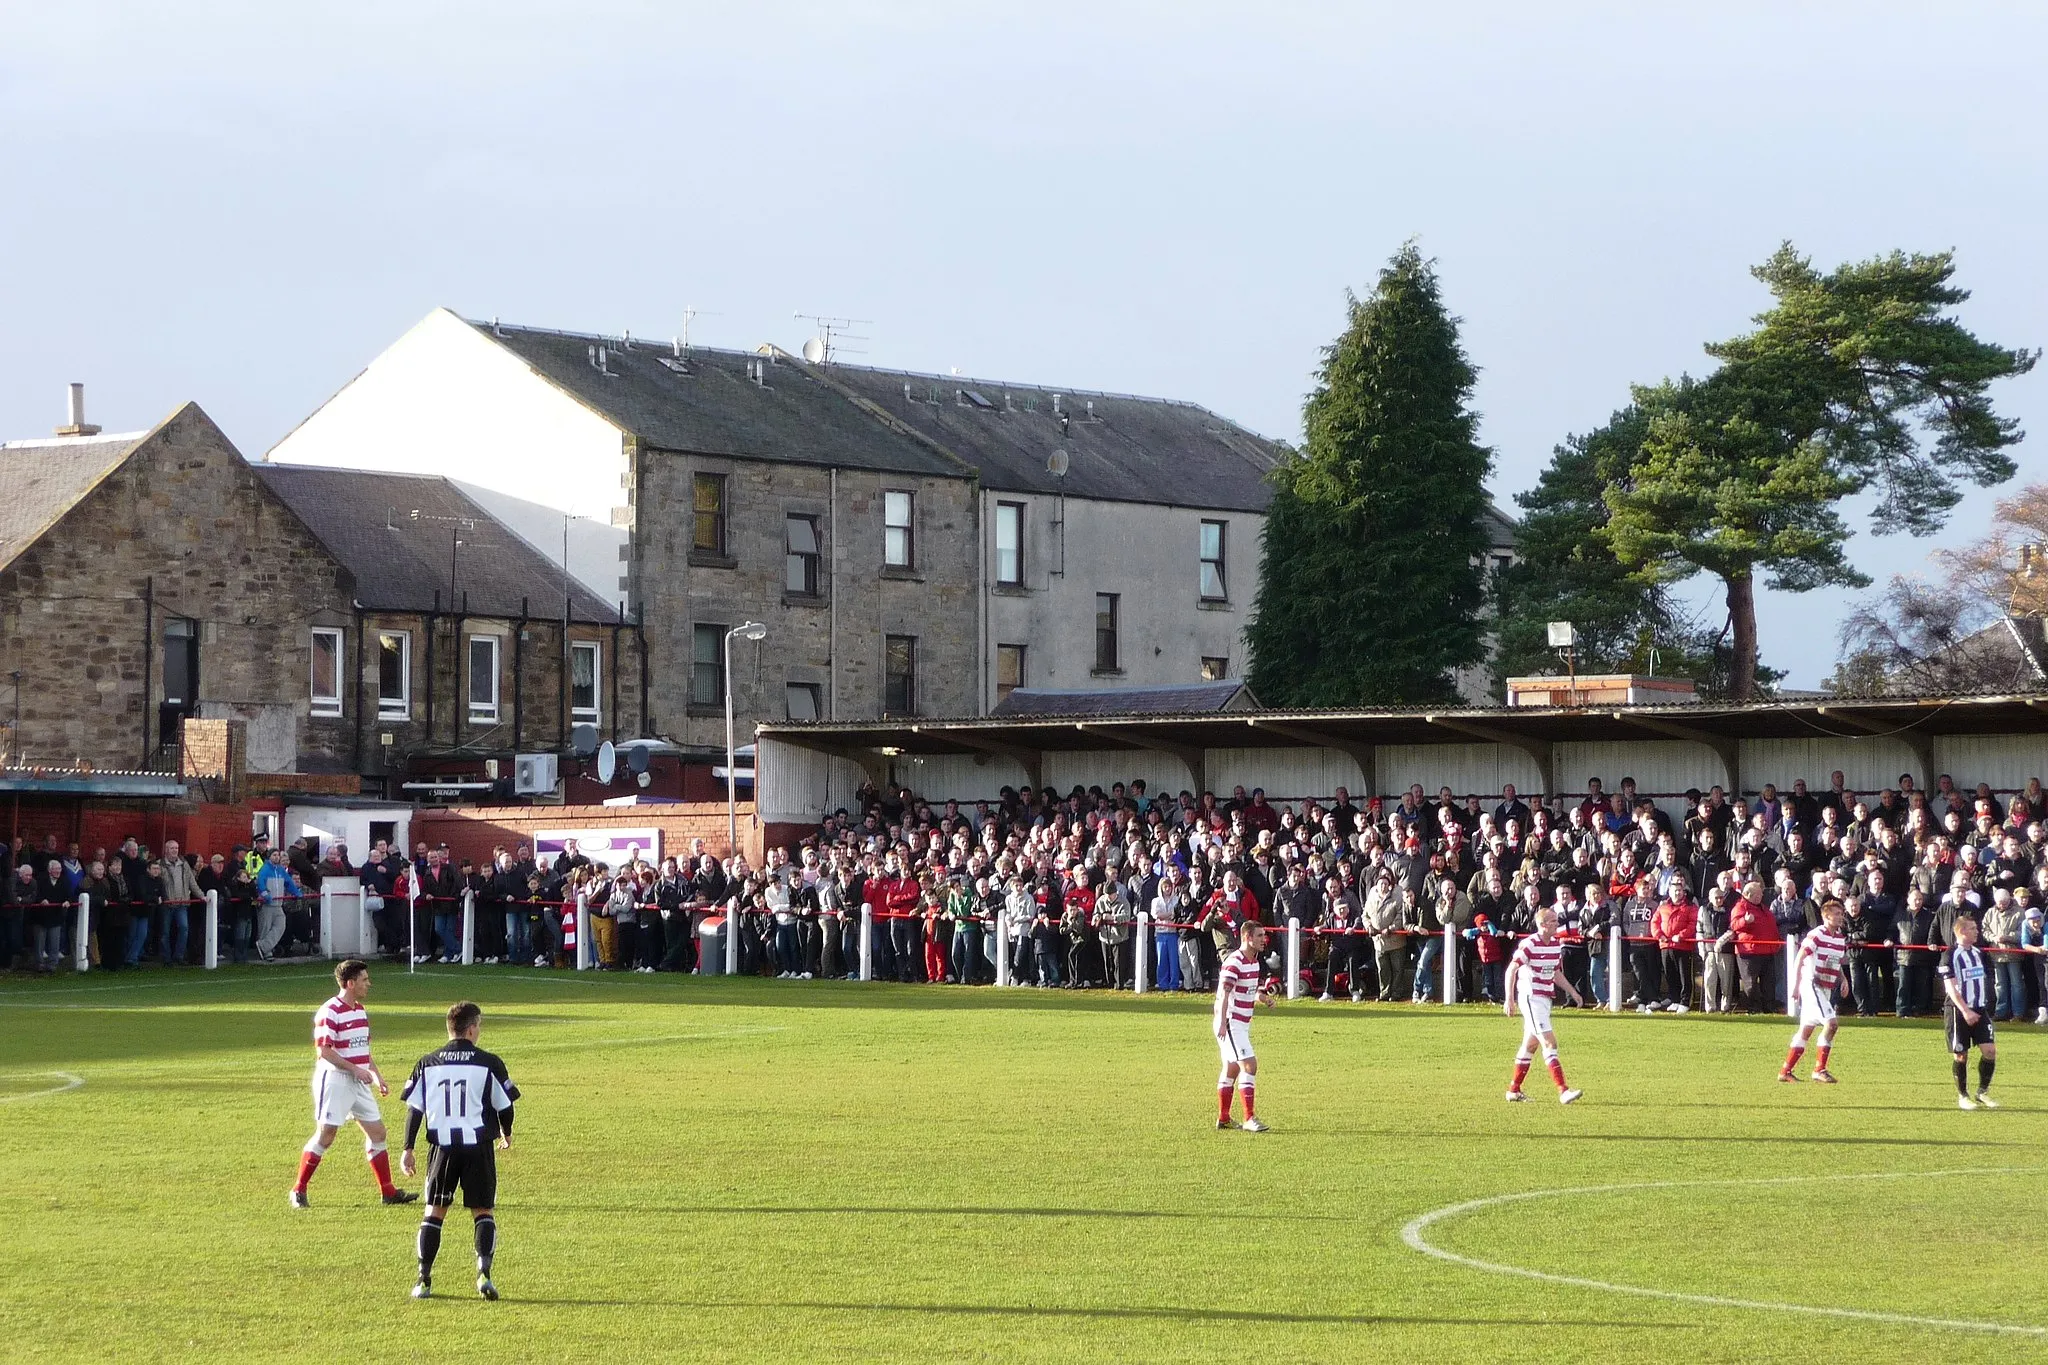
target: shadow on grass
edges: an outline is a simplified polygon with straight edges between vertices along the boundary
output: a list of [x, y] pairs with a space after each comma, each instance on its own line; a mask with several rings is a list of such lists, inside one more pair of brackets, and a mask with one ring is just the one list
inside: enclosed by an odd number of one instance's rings
[[864, 1313], [893, 1313], [956, 1317], [1071, 1318], [1089, 1320], [1179, 1321], [1193, 1323], [1266, 1323], [1296, 1325], [1587, 1328], [1692, 1330], [1701, 1325], [1640, 1319], [1610, 1320], [1520, 1317], [1409, 1316], [1369, 1314], [1292, 1313], [1273, 1311], [1179, 1307], [939, 1304], [902, 1304], [807, 1301], [767, 1302], [700, 1300], [695, 1306], [708, 1309], [781, 1310]]
[[1210, 1212], [1201, 1210], [1136, 1210], [1103, 1208], [908, 1207], [862, 1206], [731, 1206], [709, 1205], [666, 1206], [639, 1204], [611, 1207], [586, 1203], [559, 1204], [523, 1202], [522, 1209], [566, 1213], [613, 1212], [627, 1214], [742, 1216], [967, 1217], [1128, 1220], [1133, 1219], [1164, 1220], [1331, 1223], [1351, 1223], [1357, 1220], [1339, 1215]]

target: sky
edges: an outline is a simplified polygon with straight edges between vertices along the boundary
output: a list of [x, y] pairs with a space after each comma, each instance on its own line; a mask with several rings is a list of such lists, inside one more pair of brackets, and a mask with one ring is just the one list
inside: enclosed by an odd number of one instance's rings
[[[1636, 383], [1709, 366], [1701, 344], [1741, 331], [1767, 298], [1746, 272], [1788, 238], [1824, 267], [1895, 249], [1957, 251], [1966, 325], [2006, 346], [2048, 343], [2048, 172], [2039, 96], [2048, 7], [1965, 3], [1469, 4], [949, 3], [435, 3], [121, 5], [0, 1], [0, 437], [42, 435], [62, 420], [64, 384], [85, 381], [90, 419], [112, 429], [144, 427], [193, 399], [254, 459], [433, 307], [543, 326], [667, 339], [694, 307], [693, 343], [797, 346], [814, 328], [795, 313], [863, 318], [842, 358], [895, 367], [1182, 398], [1291, 441], [1322, 348], [1344, 324], [1344, 303], [1411, 237], [1434, 260], [1480, 378], [1475, 396], [1501, 502], [1532, 485], [1560, 439], [1603, 422]], [[1831, 670], [1847, 594], [1761, 594], [1762, 657], [1812, 687]], [[1973, 493], [1936, 542], [1875, 534], [1859, 510], [1851, 557], [1872, 576], [1920, 569], [1929, 547], [1981, 531], [1996, 493]], [[2022, 482], [2042, 477], [2047, 368], [1995, 390], [1997, 406], [2039, 433], [2018, 449]], [[1704, 586], [1690, 596], [1714, 626], [1725, 613]]]

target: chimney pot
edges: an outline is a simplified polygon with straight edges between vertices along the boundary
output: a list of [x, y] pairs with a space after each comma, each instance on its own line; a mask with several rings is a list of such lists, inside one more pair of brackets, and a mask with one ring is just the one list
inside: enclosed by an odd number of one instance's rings
[[86, 423], [84, 419], [84, 385], [78, 381], [68, 384], [67, 405], [68, 424], [55, 429], [58, 436], [88, 436], [97, 434], [102, 430], [99, 426]]

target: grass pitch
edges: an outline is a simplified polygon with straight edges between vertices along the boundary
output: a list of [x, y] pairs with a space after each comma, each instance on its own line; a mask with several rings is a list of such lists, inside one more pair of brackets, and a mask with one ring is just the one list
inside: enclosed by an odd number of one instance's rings
[[[332, 979], [311, 967], [0, 982], [0, 1354], [11, 1360], [407, 1360], [450, 1362], [701, 1360], [1611, 1360], [2048, 1359], [2048, 1223], [2038, 1160], [2048, 1129], [2048, 1036], [2027, 1026], [2002, 1029], [1997, 1113], [1958, 1113], [1939, 1031], [1929, 1023], [1845, 1022], [1831, 1088], [1774, 1083], [1789, 1029], [1783, 1020], [1557, 1015], [1567, 1069], [1587, 1099], [1562, 1109], [1538, 1063], [1526, 1106], [1500, 1100], [1519, 1027], [1493, 1010], [1286, 1004], [1256, 1021], [1266, 1136], [1213, 1130], [1216, 1059], [1204, 1000], [1067, 993], [555, 974], [509, 969], [374, 970], [375, 1054], [395, 1085], [440, 1037], [444, 1006], [467, 995], [486, 1007], [484, 1045], [502, 1053], [523, 1090], [514, 1151], [502, 1154], [496, 1305], [472, 1297], [467, 1219], [451, 1215], [431, 1302], [409, 1301], [416, 1208], [383, 1208], [348, 1128], [296, 1214], [284, 1200], [309, 1123], [310, 1018]], [[1420, 1254], [1401, 1235], [1412, 1219], [1452, 1204], [1547, 1189], [1581, 1191], [1485, 1205], [1430, 1223], [1423, 1239], [1455, 1255], [1598, 1283], [1546, 1283]], [[1602, 1285], [2043, 1330], [1998, 1333], [1631, 1295]]]

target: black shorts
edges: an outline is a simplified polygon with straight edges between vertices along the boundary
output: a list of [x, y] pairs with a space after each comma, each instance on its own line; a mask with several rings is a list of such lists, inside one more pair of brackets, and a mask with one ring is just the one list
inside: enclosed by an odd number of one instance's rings
[[1973, 1025], [1968, 1023], [1951, 1002], [1944, 1009], [1944, 1025], [1949, 1050], [1952, 1054], [1966, 1052], [1971, 1046], [1982, 1047], [1996, 1042], [1989, 1005], [1978, 1010], [1978, 1022]]
[[496, 1177], [494, 1148], [488, 1143], [475, 1146], [430, 1146], [424, 1201], [430, 1207], [453, 1206], [458, 1186], [462, 1194], [462, 1206], [471, 1209], [495, 1208]]

